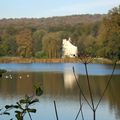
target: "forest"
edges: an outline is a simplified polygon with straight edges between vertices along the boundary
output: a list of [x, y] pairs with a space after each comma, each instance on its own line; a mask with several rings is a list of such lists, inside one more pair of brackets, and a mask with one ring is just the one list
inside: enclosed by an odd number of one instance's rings
[[1, 19], [0, 22], [0, 57], [8, 56], [11, 57], [23, 57], [30, 58], [28, 57], [45, 58], [61, 58], [62, 52], [62, 39], [71, 37], [72, 43], [78, 47], [79, 54], [81, 55], [85, 54], [89, 55], [93, 57], [99, 57], [120, 59], [120, 6], [118, 6], [108, 11], [108, 14], [102, 14], [104, 15], [99, 14], [89, 15], [91, 14], [79, 15], [75, 15], [59, 17], [39, 18], [35, 18], [7, 19]]

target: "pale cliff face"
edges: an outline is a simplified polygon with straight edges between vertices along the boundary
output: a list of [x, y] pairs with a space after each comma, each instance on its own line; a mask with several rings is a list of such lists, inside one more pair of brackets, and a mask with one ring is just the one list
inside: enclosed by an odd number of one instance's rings
[[72, 57], [77, 57], [77, 51], [78, 51], [76, 46], [74, 46], [71, 42], [69, 38], [69, 40], [65, 39], [63, 39], [63, 46], [62, 44], [63, 50], [63, 59], [65, 56]]

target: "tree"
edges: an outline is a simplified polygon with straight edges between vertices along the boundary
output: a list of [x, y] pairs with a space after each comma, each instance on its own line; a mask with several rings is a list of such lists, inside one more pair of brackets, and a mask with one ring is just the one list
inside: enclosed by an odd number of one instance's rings
[[95, 56], [96, 50], [96, 37], [98, 33], [99, 25], [99, 23], [97, 22], [90, 24], [80, 24], [76, 26], [75, 26], [74, 30], [72, 34], [72, 42], [78, 47], [78, 51], [79, 55], [83, 55], [84, 54], [92, 56]]
[[8, 55], [6, 56], [12, 56], [10, 55], [15, 56], [16, 55], [17, 43], [16, 45], [15, 36], [13, 35], [11, 35], [7, 33], [4, 33], [1, 38], [0, 45], [0, 55], [2, 56], [6, 55], [4, 56]]
[[33, 46], [32, 33], [30, 29], [23, 29], [23, 30], [19, 32], [16, 36], [16, 41], [18, 45], [18, 47], [17, 51], [18, 55], [25, 57], [31, 57], [33, 53]]
[[101, 27], [99, 38], [99, 42], [100, 48], [98, 52], [98, 55], [103, 56], [110, 58], [120, 59], [120, 6], [118, 7], [116, 7], [109, 11], [108, 15], [107, 15], [103, 21], [103, 25]]
[[48, 32], [42, 29], [39, 30], [35, 31], [33, 34], [33, 51], [35, 55], [36, 53], [37, 52], [42, 50], [42, 40], [43, 36]]
[[61, 36], [61, 32], [53, 32], [55, 33], [52, 32], [50, 33], [49, 33], [43, 37], [43, 41], [42, 42], [43, 46], [43, 50], [47, 55], [49, 58], [56, 58], [61, 57], [61, 51], [62, 53], [61, 47], [62, 49], [62, 42], [61, 44], [62, 41]]

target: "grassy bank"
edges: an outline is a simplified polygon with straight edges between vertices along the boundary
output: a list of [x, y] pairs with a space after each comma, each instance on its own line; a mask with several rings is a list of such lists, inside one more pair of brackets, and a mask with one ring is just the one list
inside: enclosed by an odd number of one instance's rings
[[[0, 63], [74, 63], [83, 62], [78, 58], [60, 58], [46, 59], [31, 58], [14, 57], [0, 57]], [[112, 64], [112, 61], [108, 59], [102, 58], [94, 58], [92, 61], [92, 63], [108, 64]], [[119, 63], [120, 65], [120, 62]]]
[[58, 58], [46, 59], [44, 59], [40, 58], [42, 59], [34, 58], [29, 58], [15, 57], [0, 57], [0, 63], [61, 63], [66, 62], [64, 63], [69, 62], [79, 62], [80, 60], [76, 58], [64, 58], [66, 59]]

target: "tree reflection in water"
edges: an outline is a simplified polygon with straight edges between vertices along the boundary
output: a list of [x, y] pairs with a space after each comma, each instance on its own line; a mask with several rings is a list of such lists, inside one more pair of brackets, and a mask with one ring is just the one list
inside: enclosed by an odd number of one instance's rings
[[[64, 99], [69, 102], [69, 101], [73, 101], [74, 103], [78, 102], [78, 97], [79, 91], [77, 86], [73, 75], [72, 70], [68, 72], [65, 71], [64, 74], [60, 73], [42, 72], [20, 73], [15, 73], [17, 72], [11, 73], [5, 73], [1, 79], [0, 77], [0, 101], [3, 99], [12, 99], [25, 94], [31, 94], [33, 91], [33, 85], [37, 82], [39, 82], [42, 86], [44, 93], [44, 97], [42, 98], [45, 102], [45, 99], [49, 100], [49, 97], [47, 96], [56, 97], [58, 100], [59, 98]], [[102, 101], [103, 106], [104, 108], [104, 103], [110, 104], [109, 105], [110, 114], [115, 114], [116, 118], [120, 119], [120, 92], [119, 94], [120, 88], [120, 77], [119, 75], [115, 75], [112, 80]], [[108, 76], [90, 76], [91, 84], [91, 86], [95, 100], [97, 101], [98, 99], [101, 95], [106, 84]], [[86, 88], [87, 85], [85, 81], [86, 77], [87, 76], [81, 75], [78, 76], [81, 86], [87, 98], [89, 97], [88, 91]], [[5, 78], [5, 76], [9, 74], [11, 74], [12, 78], [13, 79]], [[21, 80], [20, 78], [19, 80], [19, 76], [22, 76]], [[5, 101], [2, 101], [2, 105], [3, 103]], [[29, 74], [29, 77], [26, 76]], [[12, 96], [13, 96], [13, 98], [9, 97]], [[4, 105], [6, 104], [5, 102]]]

